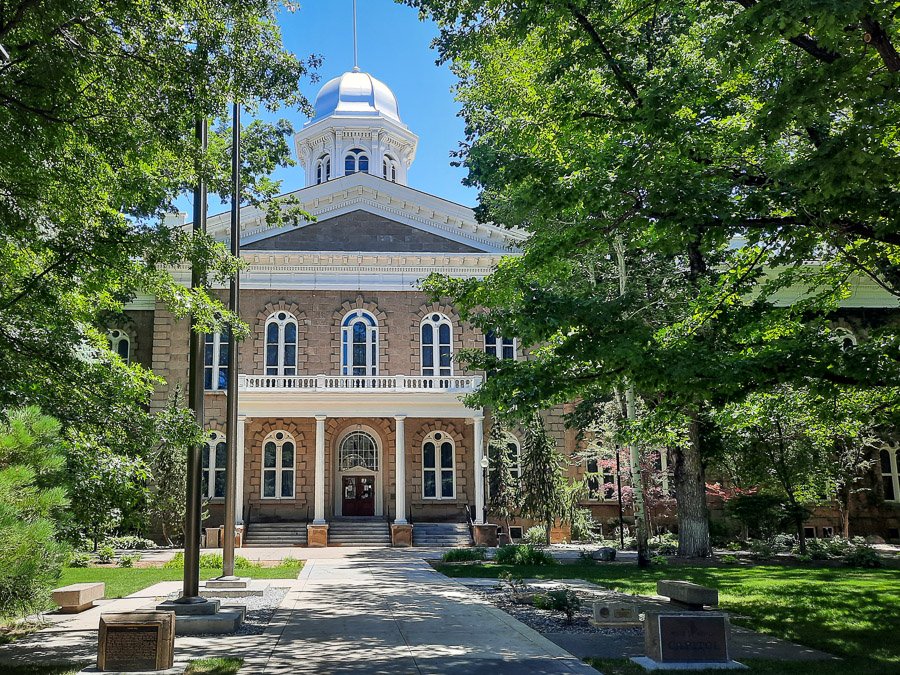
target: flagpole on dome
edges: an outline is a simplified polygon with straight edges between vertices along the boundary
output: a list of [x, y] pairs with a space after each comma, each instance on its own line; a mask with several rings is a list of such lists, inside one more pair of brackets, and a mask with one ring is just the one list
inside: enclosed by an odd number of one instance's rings
[[358, 59], [357, 23], [357, 0], [353, 0], [352, 4], [353, 12], [353, 59], [354, 63], [353, 72], [359, 72]]

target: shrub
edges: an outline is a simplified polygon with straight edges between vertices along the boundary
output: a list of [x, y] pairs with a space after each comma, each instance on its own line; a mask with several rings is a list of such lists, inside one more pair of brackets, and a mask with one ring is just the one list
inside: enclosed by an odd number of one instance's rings
[[852, 547], [852, 550], [843, 556], [843, 560], [846, 565], [853, 567], [876, 568], [882, 566], [882, 561], [876, 550], [867, 544], [863, 543], [862, 545], [856, 545]]
[[542, 526], [533, 526], [526, 531], [523, 537], [523, 543], [532, 546], [544, 546], [546, 543], [546, 528]]
[[573, 541], [585, 541], [592, 542], [597, 540], [598, 523], [593, 518], [590, 509], [577, 508], [572, 512], [571, 529], [571, 537]]
[[739, 562], [739, 560], [736, 555], [730, 554], [726, 554], [719, 558], [722, 563], [729, 564], [735, 564]]
[[651, 558], [651, 564], [654, 566], [659, 566], [661, 567], [669, 565], [669, 561], [667, 557], [663, 555], [656, 555]]
[[749, 543], [749, 548], [752, 558], [759, 560], [765, 560], [773, 557], [774, 551], [770, 543], [762, 540], [751, 540]]
[[555, 559], [547, 552], [527, 544], [522, 545], [508, 545], [500, 547], [497, 552], [496, 561], [498, 564], [521, 565], [533, 565], [538, 566], [555, 564]]
[[442, 558], [442, 562], [460, 562], [485, 560], [485, 556], [486, 552], [484, 548], [455, 548], [443, 553]]
[[829, 546], [821, 540], [815, 539], [811, 539], [807, 541], [807, 555], [811, 560], [820, 561], [827, 560], [832, 556], [829, 552]]
[[113, 561], [115, 557], [115, 551], [112, 547], [108, 545], [103, 546], [99, 547], [95, 555], [96, 555], [97, 561], [104, 564], [109, 563]]
[[577, 595], [572, 591], [568, 589], [551, 591], [547, 593], [539, 593], [534, 596], [534, 605], [536, 608], [563, 612], [566, 616], [566, 623], [572, 623], [575, 613], [581, 608], [581, 602]]
[[651, 550], [655, 551], [660, 555], [667, 556], [676, 555], [678, 551], [678, 542], [677, 535], [670, 533], [666, 533], [651, 539], [648, 543]]
[[773, 536], [770, 541], [770, 545], [774, 553], [783, 553], [792, 551], [797, 541], [794, 535], [781, 533]]
[[133, 554], [129, 555], [124, 555], [120, 556], [117, 563], [119, 567], [125, 568], [129, 568], [133, 567], [135, 562], [139, 561], [141, 557], [139, 554]]
[[279, 567], [294, 568], [299, 568], [303, 566], [303, 561], [297, 559], [291, 556], [289, 556], [282, 559], [279, 563]]
[[[223, 567], [223, 561], [222, 554], [218, 553], [207, 553], [200, 555], [199, 563], [201, 568], [208, 569], [219, 569]], [[259, 563], [253, 562], [242, 556], [235, 556], [235, 569], [257, 569], [262, 567]], [[184, 565], [184, 556], [183, 552], [177, 552], [174, 557], [163, 565], [164, 568], [173, 569], [183, 569]]]
[[89, 553], [81, 551], [75, 551], [70, 556], [68, 563], [68, 567], [73, 568], [85, 568], [89, 566], [91, 560], [91, 556]]
[[503, 572], [498, 576], [499, 582], [499, 588], [508, 592], [512, 601], [518, 603], [520, 598], [527, 590], [527, 585], [525, 581], [521, 576], [512, 574], [511, 572]]
[[724, 548], [729, 551], [737, 552], [743, 550], [743, 543], [736, 541], [731, 541], [726, 544]]
[[107, 537], [103, 542], [103, 546], [110, 546], [115, 549], [124, 550], [151, 549], [157, 548], [157, 544], [154, 541], [136, 536], [128, 535], [126, 536], [115, 536]]

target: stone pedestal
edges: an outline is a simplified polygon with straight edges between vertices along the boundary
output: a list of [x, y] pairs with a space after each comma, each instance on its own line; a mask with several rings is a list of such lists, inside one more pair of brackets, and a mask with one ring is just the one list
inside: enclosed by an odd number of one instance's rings
[[243, 623], [246, 611], [246, 607], [242, 605], [232, 605], [222, 608], [218, 599], [212, 599], [204, 602], [187, 604], [180, 603], [176, 601], [167, 601], [157, 605], [157, 611], [169, 611], [175, 613], [175, 631], [177, 635], [218, 634], [226, 634], [236, 632]]
[[391, 524], [391, 538], [392, 546], [397, 547], [407, 547], [412, 546], [412, 540], [413, 526], [410, 524]]
[[704, 606], [718, 606], [718, 591], [713, 588], [706, 587], [690, 582], [678, 580], [657, 580], [657, 595], [670, 598], [670, 603], [681, 609], [696, 610], [703, 610]]
[[307, 545], [310, 547], [327, 547], [328, 543], [328, 532], [329, 526], [326, 524], [318, 525], [311, 524], [307, 525], [308, 535]]
[[485, 547], [496, 547], [498, 544], [498, 526], [494, 524], [475, 524], [473, 528], [474, 541], [476, 546]]
[[731, 660], [729, 650], [729, 626], [727, 616], [721, 613], [706, 612], [702, 613], [692, 612], [677, 613], [654, 611], [646, 611], [644, 625], [646, 657], [631, 659], [648, 670], [665, 669], [744, 669], [743, 665]]
[[175, 627], [175, 613], [168, 611], [145, 612], [113, 613], [101, 615], [99, 626], [97, 668], [101, 671], [120, 671], [163, 670], [173, 667]]
[[78, 583], [59, 588], [52, 591], [52, 600], [60, 607], [60, 611], [64, 613], [77, 613], [93, 607], [94, 601], [104, 598], [105, 592], [105, 583], [101, 582], [93, 583]]
[[205, 528], [206, 536], [205, 544], [207, 548], [221, 548], [221, 537], [222, 533], [221, 528]]
[[237, 525], [235, 532], [235, 548], [242, 548], [243, 539], [244, 531], [244, 525]]

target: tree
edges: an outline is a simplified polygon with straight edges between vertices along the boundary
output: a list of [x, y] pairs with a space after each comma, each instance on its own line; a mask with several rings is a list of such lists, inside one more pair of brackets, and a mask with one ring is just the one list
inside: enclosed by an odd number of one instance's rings
[[563, 458], [545, 429], [542, 419], [535, 413], [530, 418], [524, 429], [524, 441], [522, 451], [519, 504], [522, 517], [535, 519], [544, 524], [547, 544], [550, 544], [550, 532], [557, 518], [563, 516], [565, 512], [566, 483], [563, 478]]
[[[715, 452], [714, 409], [781, 382], [797, 380], [808, 386], [890, 387], [898, 374], [898, 335], [887, 322], [874, 326], [870, 343], [851, 354], [829, 344], [828, 316], [861, 278], [897, 294], [900, 165], [895, 135], [899, 88], [892, 38], [899, 20], [888, 3], [655, 2], [639, 6], [623, 1], [558, 0], [554, 2], [408, 0], [442, 26], [437, 47], [456, 72], [468, 135], [459, 155], [469, 170], [468, 182], [481, 188], [479, 217], [528, 232], [523, 258], [505, 264], [485, 282], [434, 281], [431, 288], [523, 344], [538, 345], [532, 361], [510, 364], [487, 382], [478, 398], [484, 404], [526, 408], [579, 399], [589, 406], [612, 388], [632, 384], [649, 409], [645, 427], [668, 434], [678, 507], [680, 553], [691, 556], [710, 554], [704, 473]], [[620, 241], [626, 257], [630, 284], [624, 296], [614, 291], [614, 246]]]
[[167, 407], [158, 413], [155, 420], [157, 428], [156, 444], [149, 461], [151, 483], [147, 497], [148, 515], [153, 525], [159, 525], [163, 537], [169, 545], [181, 540], [185, 520], [187, 473], [187, 448], [202, 441], [202, 431], [197, 427], [192, 412], [183, 406], [183, 396], [179, 388], [172, 392]]
[[[9, 56], [0, 65], [3, 87], [0, 116], [0, 260], [0, 407], [34, 403], [54, 412], [65, 426], [86, 434], [109, 428], [148, 425], [145, 405], [156, 379], [138, 366], [125, 364], [108, 350], [105, 327], [137, 293], [153, 294], [180, 317], [192, 312], [205, 330], [228, 322], [239, 335], [246, 329], [204, 288], [188, 289], [177, 284], [168, 270], [183, 264], [198, 266], [212, 278], [227, 278], [238, 266], [221, 244], [161, 222], [176, 198], [205, 175], [212, 193], [228, 193], [227, 108], [236, 99], [252, 112], [287, 105], [310, 109], [297, 84], [319, 60], [301, 61], [284, 49], [276, 20], [279, 3], [268, 0], [194, 0], [112, 4], [98, 0], [14, 1], [0, 7], [0, 42]], [[252, 122], [245, 131], [244, 182], [247, 203], [264, 203], [279, 192], [279, 182], [268, 178], [273, 168], [289, 163], [289, 124]], [[193, 136], [196, 118], [220, 121], [205, 155]], [[273, 201], [266, 217], [297, 223], [299, 214], [282, 200]]]
[[490, 477], [489, 484], [490, 490], [489, 509], [505, 522], [507, 534], [509, 531], [509, 521], [518, 512], [519, 494], [519, 483], [512, 475], [512, 460], [508, 446], [507, 434], [500, 420], [495, 417], [492, 421], [489, 435], [488, 452], [490, 463]]
[[69, 503], [62, 485], [65, 458], [59, 438], [60, 424], [34, 407], [10, 410], [5, 419], [0, 422], [0, 617], [23, 616], [43, 609], [50, 589], [59, 577], [67, 552], [66, 547], [57, 541], [58, 523], [62, 511]]
[[75, 434], [67, 457], [67, 470], [71, 500], [70, 509], [73, 521], [80, 531], [90, 539], [95, 551], [104, 537], [121, 527], [126, 517], [132, 514], [145, 503], [149, 474], [145, 461], [141, 458], [117, 453], [104, 443], [80, 434]]

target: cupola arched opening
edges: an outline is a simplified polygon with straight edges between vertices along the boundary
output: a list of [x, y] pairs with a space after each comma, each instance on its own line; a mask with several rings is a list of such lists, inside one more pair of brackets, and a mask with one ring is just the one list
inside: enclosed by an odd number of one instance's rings
[[350, 149], [345, 157], [345, 175], [349, 175], [358, 172], [367, 173], [369, 169], [369, 159], [365, 151], [359, 148]]

